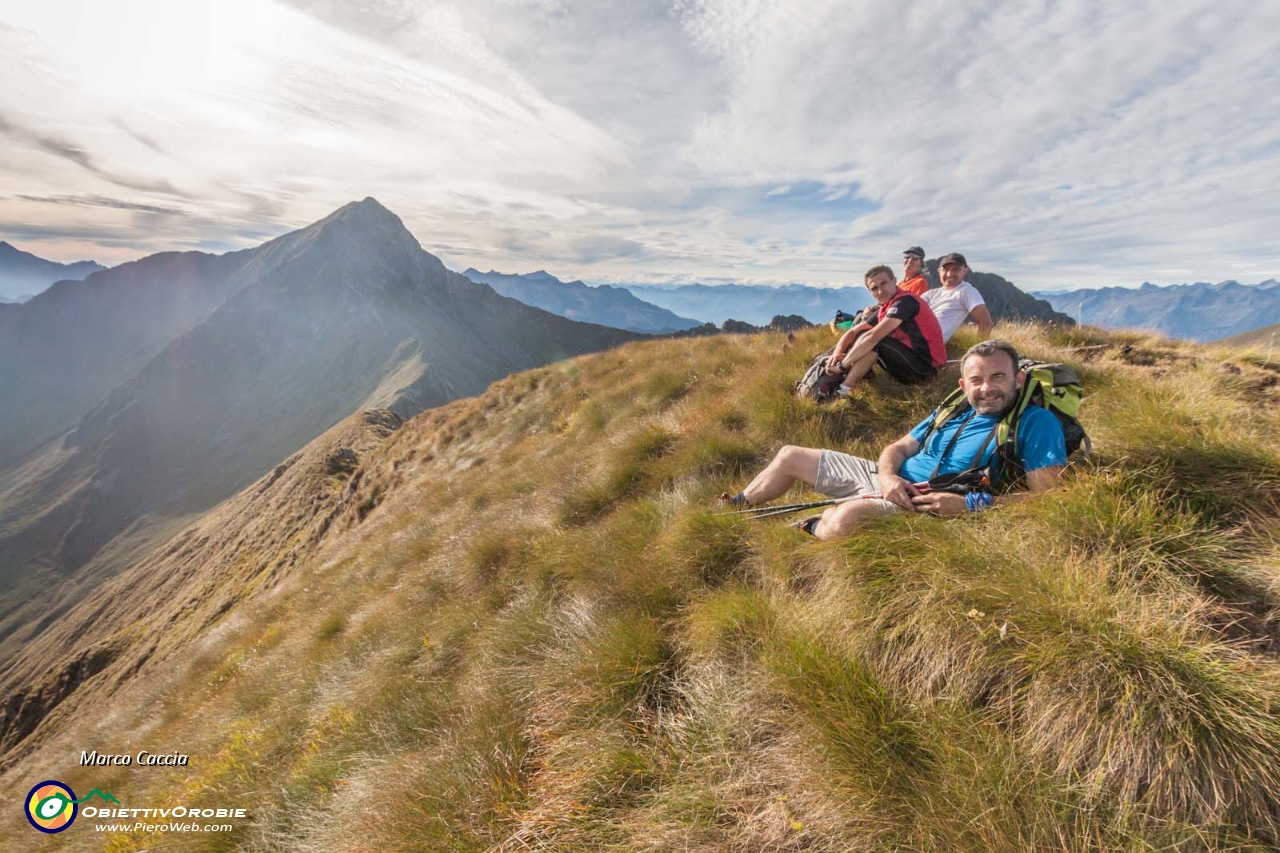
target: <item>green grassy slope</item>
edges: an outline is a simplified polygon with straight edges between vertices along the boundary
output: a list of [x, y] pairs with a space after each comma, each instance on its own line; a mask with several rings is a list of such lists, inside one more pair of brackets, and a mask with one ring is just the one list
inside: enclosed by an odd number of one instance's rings
[[[155, 678], [105, 699], [101, 714], [5, 776], [14, 786], [32, 772], [152, 805], [213, 802], [246, 807], [252, 817], [230, 835], [93, 834], [91, 825], [45, 840], [6, 815], [2, 836], [40, 849], [418, 851], [547, 850], [1269, 851], [1280, 839], [1280, 456], [1277, 368], [1218, 350], [1141, 336], [1012, 326], [1000, 330], [1032, 356], [1073, 362], [1090, 393], [1083, 418], [1095, 442], [1094, 458], [1074, 467], [1063, 490], [977, 517], [892, 517], [841, 543], [819, 544], [776, 521], [747, 522], [718, 515], [711, 496], [739, 486], [784, 443], [827, 445], [869, 455], [917, 421], [954, 382], [955, 372], [910, 392], [878, 379], [845, 404], [821, 408], [792, 399], [787, 388], [830, 335], [814, 329], [789, 346], [779, 335], [644, 342], [513, 376], [478, 397], [419, 415], [367, 457], [352, 481], [349, 505], [318, 552], [277, 590], [235, 610], [216, 633]], [[190, 753], [191, 765], [169, 771], [71, 766], [85, 746]]]

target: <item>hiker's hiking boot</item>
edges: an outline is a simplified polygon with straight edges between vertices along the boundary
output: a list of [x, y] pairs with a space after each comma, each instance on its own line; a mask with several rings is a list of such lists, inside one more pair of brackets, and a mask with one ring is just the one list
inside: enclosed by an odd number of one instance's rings
[[796, 529], [811, 536], [816, 536], [815, 529], [817, 524], [821, 518], [821, 515], [814, 515], [791, 525]]

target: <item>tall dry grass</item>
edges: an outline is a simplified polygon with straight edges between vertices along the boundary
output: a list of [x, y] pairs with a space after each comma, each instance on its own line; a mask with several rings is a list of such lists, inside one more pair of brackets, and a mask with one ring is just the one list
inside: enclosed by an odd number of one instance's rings
[[[365, 472], [378, 504], [174, 683], [164, 720], [138, 730], [142, 743], [185, 742], [206, 760], [174, 776], [126, 778], [139, 794], [177, 784], [252, 805], [253, 821], [221, 844], [242, 850], [1263, 851], [1280, 843], [1280, 665], [1277, 643], [1280, 400], [1268, 366], [1224, 352], [1133, 334], [1023, 326], [1001, 330], [1033, 356], [1073, 362], [1091, 393], [1083, 417], [1097, 448], [1057, 492], [977, 518], [888, 517], [840, 543], [818, 544], [781, 524], [719, 516], [711, 497], [737, 488], [784, 443], [824, 445], [869, 455], [914, 424], [956, 381], [952, 372], [921, 388], [903, 389], [879, 376], [845, 404], [821, 407], [792, 398], [787, 388], [829, 337], [816, 329], [789, 345], [778, 335], [650, 342], [529, 372], [407, 425]], [[107, 840], [112, 849], [144, 849], [158, 838], [141, 832]], [[171, 849], [218, 849], [211, 839], [167, 837]]]

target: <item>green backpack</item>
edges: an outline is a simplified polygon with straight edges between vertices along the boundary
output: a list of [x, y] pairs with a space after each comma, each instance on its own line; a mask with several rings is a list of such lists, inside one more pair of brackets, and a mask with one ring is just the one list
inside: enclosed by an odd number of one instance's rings
[[[1017, 435], [1021, 417], [1027, 406], [1034, 403], [1053, 413], [1062, 425], [1068, 457], [1083, 446], [1085, 456], [1092, 450], [1091, 442], [1078, 418], [1083, 390], [1075, 371], [1064, 364], [1044, 363], [1023, 357], [1019, 361], [1019, 370], [1027, 375], [1023, 387], [1013, 405], [1005, 414], [993, 432], [996, 450], [984, 472], [975, 467], [982, 458], [991, 439], [983, 445], [969, 470], [953, 476], [961, 482], [981, 474], [993, 487], [1003, 491], [1013, 488], [1026, 474], [1017, 460]], [[963, 388], [956, 388], [935, 411], [933, 420], [920, 441], [922, 446], [931, 433], [971, 409]]]

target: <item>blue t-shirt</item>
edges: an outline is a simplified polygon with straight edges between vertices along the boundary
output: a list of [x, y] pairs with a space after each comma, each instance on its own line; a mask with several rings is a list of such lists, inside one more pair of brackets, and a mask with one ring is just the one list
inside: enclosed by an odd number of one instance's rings
[[[1001, 419], [999, 414], [975, 414], [971, 412], [954, 419], [930, 435], [917, 454], [905, 461], [898, 473], [910, 482], [922, 482], [935, 475], [934, 470], [957, 430], [963, 430], [950, 453], [937, 471], [938, 475], [965, 471], [974, 464], [974, 456]], [[1017, 447], [1019, 459], [1026, 471], [1066, 464], [1065, 441], [1061, 425], [1053, 414], [1039, 406], [1029, 405], [1024, 411], [1019, 425]], [[933, 419], [932, 413], [913, 428], [910, 433], [919, 443]], [[993, 436], [977, 467], [986, 466], [995, 450], [996, 440]]]

